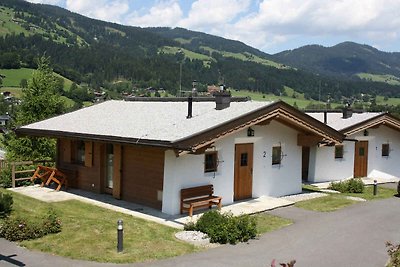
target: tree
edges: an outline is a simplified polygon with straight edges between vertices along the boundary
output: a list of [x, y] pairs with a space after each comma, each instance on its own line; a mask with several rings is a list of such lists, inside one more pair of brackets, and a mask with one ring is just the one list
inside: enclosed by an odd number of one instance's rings
[[20, 83], [20, 87], [24, 89], [25, 88], [27, 88], [28, 84], [27, 80], [25, 79], [21, 79]]
[[[64, 109], [64, 103], [58, 94], [55, 93], [57, 82], [52, 70], [49, 65], [50, 59], [43, 56], [38, 61], [38, 66], [37, 70], [33, 72], [32, 78], [28, 81], [28, 87], [22, 90], [22, 101], [16, 114], [16, 126], [20, 126], [36, 122], [62, 113]], [[5, 146], [7, 159], [18, 160], [53, 159], [55, 155], [56, 148], [56, 144], [55, 140], [46, 138], [28, 137], [17, 138], [15, 133], [11, 132], [5, 136], [3, 142]]]

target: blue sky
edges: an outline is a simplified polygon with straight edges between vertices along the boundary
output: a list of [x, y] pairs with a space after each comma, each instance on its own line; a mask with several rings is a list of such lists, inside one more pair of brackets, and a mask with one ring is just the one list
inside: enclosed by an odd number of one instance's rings
[[171, 27], [180, 27], [216, 35], [231, 39], [238, 40], [271, 54], [309, 44], [319, 44], [325, 46], [331, 46], [344, 41], [352, 41], [373, 46], [381, 50], [391, 52], [400, 52], [400, 0], [28, 0], [34, 3], [44, 3], [57, 5], [86, 16], [127, 25], [146, 27], [164, 26]]

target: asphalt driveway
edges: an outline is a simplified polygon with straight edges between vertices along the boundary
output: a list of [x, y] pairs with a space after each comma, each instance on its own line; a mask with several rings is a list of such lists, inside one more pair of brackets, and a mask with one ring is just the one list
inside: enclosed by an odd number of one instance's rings
[[[335, 212], [323, 213], [307, 211], [293, 207], [281, 208], [268, 213], [292, 219], [296, 222], [288, 227], [263, 235], [257, 240], [252, 240], [247, 244], [227, 245], [201, 252], [156, 262], [134, 264], [125, 266], [205, 266], [209, 267], [238, 266], [250, 267], [255, 266], [269, 266], [273, 258], [280, 262], [296, 259], [296, 267], [318, 267], [322, 266], [329, 267], [383, 267], [388, 259], [385, 246], [386, 241], [400, 242], [400, 198], [393, 197], [389, 199], [359, 203]], [[0, 266], [58, 266], [120, 266], [122, 265], [102, 264], [70, 260], [55, 256], [29, 251], [18, 247], [7, 241], [0, 239]]]

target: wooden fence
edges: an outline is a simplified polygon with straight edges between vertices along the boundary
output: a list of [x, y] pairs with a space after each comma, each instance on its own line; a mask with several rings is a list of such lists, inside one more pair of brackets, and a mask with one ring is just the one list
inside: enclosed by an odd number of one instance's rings
[[[16, 186], [16, 182], [19, 181], [23, 181], [30, 180], [38, 165], [48, 166], [52, 166], [56, 163], [52, 160], [38, 160], [34, 161], [28, 161], [14, 162], [0, 161], [0, 170], [2, 170], [11, 166], [12, 173], [11, 175], [12, 183], [12, 187], [15, 188]], [[32, 166], [32, 167], [28, 169], [19, 170], [17, 169], [21, 166]], [[22, 177], [15, 178], [19, 174], [25, 174], [30, 176], [20, 178]]]

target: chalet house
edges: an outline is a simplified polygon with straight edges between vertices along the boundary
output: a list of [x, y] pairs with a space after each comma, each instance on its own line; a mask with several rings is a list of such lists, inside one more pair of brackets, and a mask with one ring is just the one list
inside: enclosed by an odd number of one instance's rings
[[223, 92], [217, 95], [216, 99], [225, 99], [214, 102], [199, 102], [195, 99], [182, 102], [163, 102], [162, 98], [155, 102], [127, 101], [109, 101], [22, 127], [16, 131], [21, 135], [56, 137], [58, 145], [57, 167], [68, 174], [70, 186], [99, 193], [111, 194], [116, 198], [143, 204], [163, 211], [168, 214], [178, 214], [180, 210], [180, 189], [213, 183], [215, 194], [221, 196], [224, 204], [229, 204], [239, 200], [263, 196], [280, 196], [301, 192], [302, 146], [311, 146], [321, 142], [327, 144], [342, 142], [343, 135], [319, 121], [282, 102], [231, 102], [231, 96]]
[[312, 182], [318, 182], [340, 180], [355, 177], [362, 177], [391, 179], [400, 177], [400, 120], [387, 113], [354, 113], [349, 108], [341, 113], [324, 112], [312, 113], [307, 114], [339, 131], [346, 136], [342, 144], [334, 146], [314, 146], [307, 148], [303, 152], [304, 165], [309, 167], [309, 170], [303, 170], [303, 178]]

